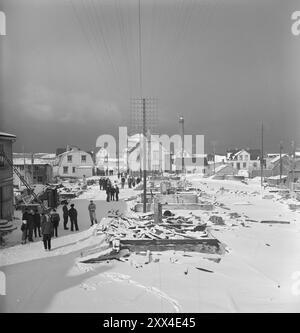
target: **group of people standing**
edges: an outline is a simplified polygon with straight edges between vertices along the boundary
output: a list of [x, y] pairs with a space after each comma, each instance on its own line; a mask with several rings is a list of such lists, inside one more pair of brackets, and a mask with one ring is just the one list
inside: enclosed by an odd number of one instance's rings
[[[22, 218], [22, 223], [21, 227], [22, 235], [22, 244], [29, 242], [33, 242], [33, 234], [35, 238], [43, 237], [43, 241], [45, 250], [51, 250], [51, 237], [58, 237], [58, 228], [60, 220], [60, 215], [57, 213], [55, 208], [44, 211], [40, 214], [38, 210], [25, 208]], [[71, 231], [79, 231], [77, 218], [79, 214], [72, 203], [69, 210], [67, 201], [65, 201], [62, 208], [63, 216], [63, 222], [64, 230], [69, 230], [68, 225], [70, 219]], [[99, 181], [100, 190], [106, 191], [106, 201], [119, 201], [119, 188], [117, 182], [112, 183], [108, 176], [107, 178], [101, 177]], [[97, 223], [96, 212], [96, 206], [92, 199], [88, 206], [89, 215], [92, 227], [94, 223]], [[135, 181], [134, 177], [128, 177], [128, 187], [135, 186]], [[125, 181], [122, 176], [121, 182], [123, 189]]]
[[41, 214], [36, 210], [26, 208], [22, 216], [22, 223], [21, 227], [22, 235], [22, 244], [24, 244], [28, 241], [33, 243], [33, 233], [35, 238], [43, 236], [43, 241], [45, 249], [51, 251], [51, 239], [53, 236], [58, 237], [58, 228], [60, 219], [59, 215], [54, 208], [48, 212], [42, 212]]
[[[35, 238], [39, 237], [43, 237], [43, 241], [45, 250], [51, 250], [51, 237], [58, 237], [58, 230], [60, 219], [60, 215], [57, 213], [55, 208], [51, 209], [47, 212], [43, 211], [41, 214], [36, 210], [26, 208], [22, 216], [22, 223], [21, 227], [22, 235], [22, 244], [24, 244], [28, 241], [29, 242], [33, 242], [33, 234]], [[68, 230], [67, 224], [69, 217], [71, 222], [71, 231], [75, 230], [79, 231], [77, 220], [77, 211], [74, 207], [74, 203], [69, 210], [66, 202], [63, 207], [64, 229]]]
[[76, 205], [72, 204], [70, 205], [71, 207], [72, 208], [68, 209], [68, 203], [66, 202], [64, 202], [64, 204], [62, 208], [63, 210], [64, 228], [64, 230], [69, 230], [68, 226], [67, 228], [68, 220], [69, 219], [70, 219], [71, 227], [71, 231], [74, 231], [74, 227], [76, 231], [79, 231], [77, 217], [78, 217], [78, 213], [76, 209], [73, 207]]
[[129, 174], [128, 178], [126, 175], [122, 175], [121, 178], [121, 186], [123, 190], [126, 182], [126, 178], [127, 178], [128, 188], [132, 188], [133, 186], [133, 188], [140, 183], [141, 180], [140, 177], [135, 178], [134, 176], [130, 176]]
[[119, 201], [119, 191], [120, 193], [119, 187], [116, 181], [112, 184], [111, 180], [108, 178], [101, 177], [99, 180], [99, 186], [100, 190], [102, 190], [106, 191], [106, 200], [107, 202], [114, 201]]

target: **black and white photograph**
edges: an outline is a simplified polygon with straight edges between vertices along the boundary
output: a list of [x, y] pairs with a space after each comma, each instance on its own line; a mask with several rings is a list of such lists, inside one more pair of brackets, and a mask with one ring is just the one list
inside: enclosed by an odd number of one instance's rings
[[[300, 313], [300, 0], [0, 0], [0, 313], [78, 313], [100, 315], [97, 328], [201, 328], [198, 315], [206, 313]], [[147, 314], [147, 319], [138, 321], [138, 314]], [[122, 321], [117, 314], [129, 315]]]

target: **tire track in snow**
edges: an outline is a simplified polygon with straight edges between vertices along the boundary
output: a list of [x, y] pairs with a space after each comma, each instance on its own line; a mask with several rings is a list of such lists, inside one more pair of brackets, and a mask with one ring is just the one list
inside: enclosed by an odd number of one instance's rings
[[136, 281], [130, 279], [130, 276], [118, 273], [102, 273], [103, 276], [116, 282], [124, 282], [129, 283], [135, 286], [136, 287], [143, 289], [147, 292], [155, 296], [165, 300], [170, 304], [172, 305], [175, 310], [176, 314], [182, 311], [180, 304], [175, 300], [162, 291], [155, 287], [149, 286], [145, 286], [141, 284]]

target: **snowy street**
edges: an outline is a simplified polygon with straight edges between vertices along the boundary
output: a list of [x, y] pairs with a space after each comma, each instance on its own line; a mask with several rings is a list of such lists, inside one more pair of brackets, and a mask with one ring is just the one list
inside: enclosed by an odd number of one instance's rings
[[[99, 199], [96, 189], [92, 186], [84, 195], [84, 199], [80, 198], [73, 201], [80, 211], [81, 231], [72, 235], [59, 232], [61, 236], [53, 240], [53, 249], [50, 253], [44, 252], [41, 242], [10, 247], [1, 250], [1, 269], [7, 276], [7, 295], [0, 298], [1, 311], [8, 312], [266, 312], [297, 312], [300, 307], [300, 297], [297, 282], [297, 274], [300, 270], [299, 254], [300, 250], [300, 235], [299, 212], [291, 212], [286, 204], [275, 193], [273, 199], [262, 199], [259, 184], [253, 182], [248, 185], [233, 181], [200, 180], [194, 177], [190, 179], [194, 186], [204, 190], [206, 194], [213, 194], [215, 200], [225, 206], [217, 206], [214, 213], [224, 217], [225, 225], [211, 226], [211, 233], [227, 246], [225, 255], [216, 255], [192, 252], [172, 251], [152, 252], [152, 261], [146, 265], [144, 256], [132, 253], [128, 262], [112, 261], [93, 264], [84, 264], [79, 262], [82, 251], [95, 247], [105, 246], [103, 236], [96, 236], [93, 228], [88, 229], [89, 221], [86, 213], [87, 199], [95, 199], [98, 217], [105, 216], [111, 207], [115, 208], [116, 203], [107, 203]], [[260, 223], [261, 220], [289, 221], [289, 224], [271, 223]], [[243, 219], [229, 219], [228, 212], [239, 214]], [[122, 196], [132, 196], [134, 191], [126, 190]], [[193, 212], [204, 218], [208, 213], [201, 211]], [[126, 203], [120, 200], [119, 207], [124, 211]], [[183, 215], [189, 213], [189, 210], [178, 212]], [[263, 196], [268, 194], [268, 190], [264, 190]], [[137, 269], [136, 262], [140, 263]]]

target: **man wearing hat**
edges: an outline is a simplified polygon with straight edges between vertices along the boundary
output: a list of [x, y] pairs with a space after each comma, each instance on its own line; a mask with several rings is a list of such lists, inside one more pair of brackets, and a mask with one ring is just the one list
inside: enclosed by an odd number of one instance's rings
[[78, 225], [77, 222], [77, 211], [74, 207], [74, 204], [71, 204], [71, 208], [70, 208], [68, 213], [69, 213], [70, 220], [71, 222], [71, 231], [74, 231], [74, 227], [75, 225], [75, 230], [78, 231], [79, 231]]
[[97, 223], [96, 214], [96, 206], [94, 202], [92, 201], [94, 200], [90, 200], [90, 205], [89, 203], [88, 209], [91, 223], [91, 227], [94, 223]]

